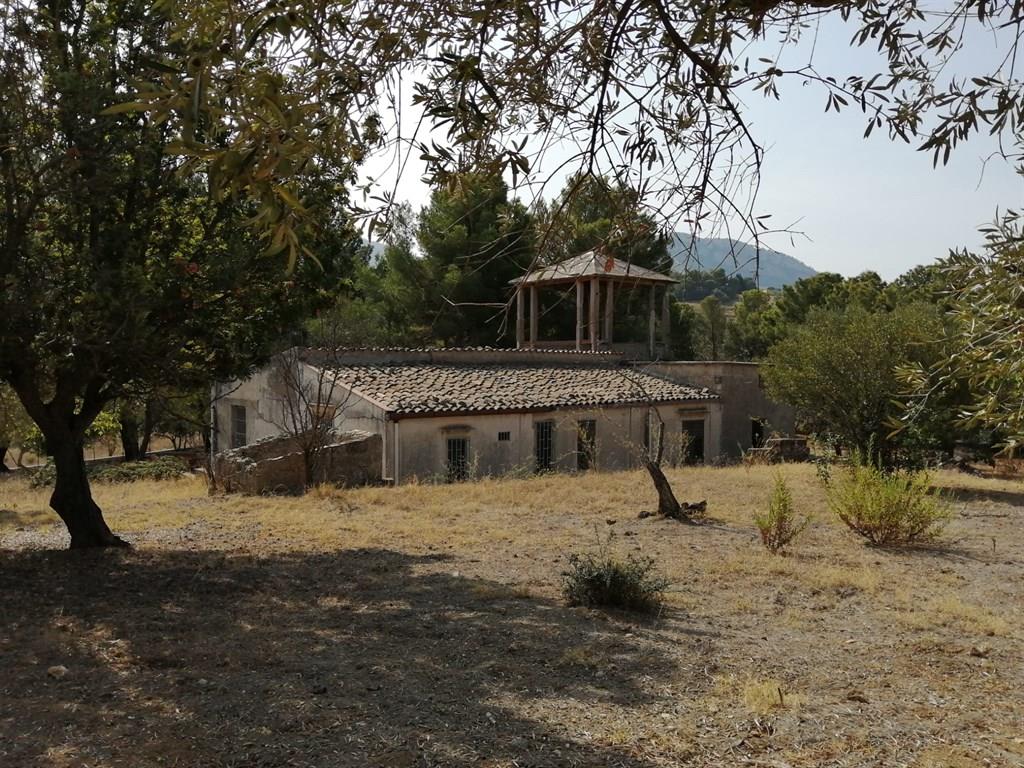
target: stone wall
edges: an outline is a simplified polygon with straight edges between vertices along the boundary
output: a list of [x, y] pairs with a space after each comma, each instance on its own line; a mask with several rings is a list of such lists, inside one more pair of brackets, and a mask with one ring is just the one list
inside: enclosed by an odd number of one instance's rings
[[[301, 492], [304, 488], [305, 472], [303, 456], [292, 436], [280, 436], [266, 439], [241, 448], [216, 454], [213, 461], [214, 486], [222, 491], [252, 494]], [[317, 458], [316, 483], [351, 486], [381, 483], [382, 451], [382, 439], [380, 435], [357, 431], [338, 434], [333, 442], [322, 449]]]

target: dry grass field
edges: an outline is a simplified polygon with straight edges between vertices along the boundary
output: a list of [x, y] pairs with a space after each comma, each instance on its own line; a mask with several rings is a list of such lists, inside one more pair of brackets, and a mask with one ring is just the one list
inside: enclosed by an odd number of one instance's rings
[[[788, 557], [769, 557], [756, 541], [750, 514], [766, 504], [774, 468], [686, 469], [670, 473], [681, 499], [708, 499], [709, 523], [695, 527], [636, 515], [654, 506], [653, 490], [642, 473], [596, 474], [435, 486], [318, 491], [303, 498], [209, 497], [201, 479], [95, 488], [111, 526], [137, 544], [131, 552], [67, 552], [43, 494], [20, 480], [0, 481], [0, 766], [374, 767], [697, 766], [969, 768], [1024, 765], [1024, 494], [1019, 483], [940, 473], [936, 480], [954, 493], [956, 514], [943, 548], [894, 552], [871, 549], [831, 518], [811, 466], [784, 466], [798, 509], [816, 518]], [[599, 548], [652, 556], [672, 584], [663, 613], [650, 619], [563, 606], [559, 582], [569, 554]]]

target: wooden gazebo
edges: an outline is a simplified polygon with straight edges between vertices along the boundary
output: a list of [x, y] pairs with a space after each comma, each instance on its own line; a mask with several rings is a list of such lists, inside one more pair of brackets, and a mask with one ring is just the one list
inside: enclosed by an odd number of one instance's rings
[[[571, 342], [539, 343], [538, 338], [539, 307], [538, 290], [543, 287], [565, 287], [574, 283], [576, 291], [575, 349], [596, 351], [613, 348], [614, 301], [616, 284], [630, 287], [649, 286], [649, 329], [647, 351], [652, 359], [656, 357], [657, 311], [657, 291], [661, 288], [661, 327], [662, 343], [666, 351], [669, 345], [670, 309], [670, 286], [677, 282], [672, 277], [615, 258], [599, 249], [594, 249], [556, 264], [539, 268], [514, 281], [516, 288], [516, 339], [518, 349], [531, 349], [546, 347], [571, 347]], [[604, 324], [603, 333], [599, 324], [602, 313], [602, 295]], [[527, 306], [525, 292], [529, 292], [529, 310]], [[529, 330], [527, 334], [527, 314], [529, 318]]]

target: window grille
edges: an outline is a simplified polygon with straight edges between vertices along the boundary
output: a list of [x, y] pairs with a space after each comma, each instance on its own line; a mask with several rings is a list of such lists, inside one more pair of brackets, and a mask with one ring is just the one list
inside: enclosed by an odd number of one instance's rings
[[510, 441], [510, 431], [499, 431], [498, 434], [498, 438], [497, 438], [499, 442], [505, 442]]
[[553, 445], [554, 421], [541, 421], [534, 424], [535, 432], [535, 463], [536, 471], [541, 472], [547, 471], [551, 469], [553, 465]]
[[468, 479], [469, 470], [468, 463], [468, 438], [447, 438], [447, 482], [458, 482]]
[[242, 447], [248, 444], [247, 435], [247, 425], [246, 410], [245, 406], [237, 405], [231, 405], [231, 446], [233, 449]]

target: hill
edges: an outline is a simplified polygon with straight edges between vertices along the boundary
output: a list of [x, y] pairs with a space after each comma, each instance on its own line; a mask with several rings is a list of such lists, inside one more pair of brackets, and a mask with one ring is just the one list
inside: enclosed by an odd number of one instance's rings
[[[752, 278], [755, 272], [755, 248], [748, 243], [721, 238], [710, 238], [694, 237], [688, 233], [676, 232], [669, 247], [676, 271], [700, 269], [709, 270], [721, 267], [728, 273], [734, 272]], [[761, 247], [758, 281], [761, 288], [779, 288], [815, 274], [815, 270], [792, 256], [767, 248]]]

